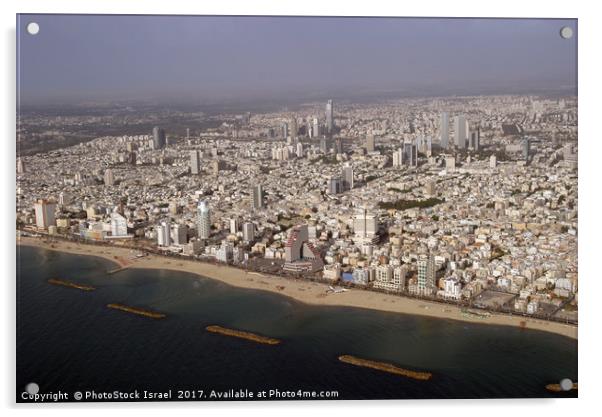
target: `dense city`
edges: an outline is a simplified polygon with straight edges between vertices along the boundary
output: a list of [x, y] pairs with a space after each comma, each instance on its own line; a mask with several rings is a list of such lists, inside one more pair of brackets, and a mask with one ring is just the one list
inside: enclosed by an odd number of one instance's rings
[[[23, 233], [127, 247], [142, 253], [155, 253], [229, 265], [249, 271], [328, 283], [331, 292], [365, 289], [541, 318], [576, 323], [578, 298], [577, 245], [577, 97], [515, 96], [477, 96], [401, 99], [358, 104], [333, 100], [305, 104], [293, 110], [220, 114], [200, 126], [190, 117], [174, 131], [159, 123], [150, 130], [98, 137], [62, 148], [21, 156], [17, 159], [17, 228]], [[43, 119], [50, 130], [60, 116]]]

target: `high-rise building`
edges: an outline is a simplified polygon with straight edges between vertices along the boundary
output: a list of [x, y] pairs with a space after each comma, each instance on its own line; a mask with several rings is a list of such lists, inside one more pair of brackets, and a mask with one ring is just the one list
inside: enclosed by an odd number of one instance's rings
[[230, 232], [231, 234], [235, 234], [238, 232], [238, 228], [239, 222], [237, 218], [233, 218], [231, 219], [230, 220]]
[[333, 195], [339, 193], [343, 191], [343, 185], [341, 179], [336, 177], [330, 177], [328, 183], [328, 193]]
[[20, 156], [17, 160], [17, 172], [18, 174], [22, 174], [26, 172], [25, 164], [22, 158]]
[[318, 138], [320, 135], [320, 126], [319, 121], [317, 117], [314, 117], [313, 120], [312, 128], [312, 132], [311, 137], [314, 138]]
[[343, 167], [342, 172], [343, 190], [349, 190], [353, 189], [354, 185], [354, 179], [353, 166], [348, 163]]
[[300, 142], [298, 142], [296, 146], [296, 155], [298, 158], [302, 158], [304, 154], [303, 148], [303, 144]]
[[454, 123], [455, 145], [457, 149], [466, 149], [466, 135], [467, 137], [466, 121], [465, 116], [459, 115], [454, 117]]
[[184, 224], [175, 224], [172, 229], [171, 232], [171, 237], [174, 245], [178, 245], [179, 246], [187, 244], [187, 226]]
[[191, 174], [196, 175], [200, 174], [200, 158], [199, 151], [197, 150], [192, 150], [190, 153], [190, 166]]
[[325, 117], [326, 115], [326, 124], [327, 132], [332, 135], [334, 128], [334, 117], [333, 110], [334, 112], [333, 105], [333, 100], [331, 99], [327, 101], [326, 108]]
[[111, 212], [111, 235], [114, 237], [123, 237], [127, 236], [127, 222], [126, 218], [116, 211]]
[[493, 169], [496, 168], [497, 164], [497, 159], [496, 155], [491, 155], [489, 161], [489, 167]]
[[281, 126], [282, 137], [285, 139], [288, 138], [289, 134], [289, 128], [288, 123], [284, 122], [283, 122]]
[[108, 186], [110, 186], [114, 185], [115, 181], [113, 171], [109, 168], [105, 170], [104, 175], [104, 184]]
[[417, 167], [418, 163], [417, 145], [414, 143], [404, 142], [402, 149], [402, 164], [411, 167]]
[[374, 152], [375, 150], [375, 138], [373, 134], [367, 135], [365, 143], [366, 152]]
[[377, 235], [378, 231], [378, 222], [377, 217], [373, 214], [369, 213], [366, 209], [358, 209], [355, 214], [353, 218], [353, 226], [354, 234], [356, 238], [363, 238], [372, 239]]
[[166, 138], [165, 131], [157, 126], [156, 125], [153, 129], [153, 148], [156, 149], [161, 149], [165, 147], [166, 143]]
[[252, 197], [253, 209], [255, 210], [259, 210], [263, 208], [264, 208], [264, 192], [263, 188], [261, 184], [257, 184], [259, 185], [254, 186], [252, 190]]
[[470, 147], [476, 151], [479, 151], [480, 147], [480, 127], [477, 127], [477, 130], [475, 131], [470, 132]]
[[39, 199], [34, 205], [36, 221], [36, 226], [41, 229], [48, 229], [49, 226], [56, 226], [55, 212], [56, 208], [56, 203], [52, 202], [43, 199]]
[[403, 152], [402, 148], [397, 149], [399, 150], [393, 152], [392, 159], [393, 168], [394, 167], [398, 167], [403, 166]]
[[291, 120], [290, 127], [290, 136], [294, 139], [296, 139], [298, 134], [298, 129], [297, 120], [294, 116]]
[[208, 203], [204, 200], [200, 200], [198, 205], [197, 212], [197, 234], [200, 239], [208, 239], [211, 233], [211, 226], [210, 211]]
[[169, 220], [165, 220], [156, 228], [157, 234], [157, 245], [166, 247], [170, 246], [172, 241], [171, 238], [171, 225]]
[[254, 229], [254, 224], [250, 222], [245, 222], [247, 223], [244, 223], [242, 228], [243, 236], [243, 240], [246, 242], [252, 242], [254, 239], [254, 233], [255, 227]]
[[436, 269], [434, 258], [432, 255], [427, 256], [423, 255], [418, 259], [417, 266], [417, 288], [419, 293], [424, 294], [431, 294], [435, 287]]
[[449, 114], [446, 112], [442, 112], [440, 118], [440, 139], [441, 147], [444, 149], [448, 149], [449, 145]]
[[528, 138], [524, 138], [522, 144], [522, 155], [524, 160], [528, 162], [529, 161], [530, 149], [530, 139]]

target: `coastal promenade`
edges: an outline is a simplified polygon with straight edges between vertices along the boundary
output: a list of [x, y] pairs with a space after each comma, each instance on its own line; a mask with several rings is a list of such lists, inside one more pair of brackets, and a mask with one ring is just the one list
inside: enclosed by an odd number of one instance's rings
[[[382, 311], [485, 324], [502, 325], [545, 331], [576, 339], [578, 331], [575, 325], [524, 317], [492, 313], [487, 318], [464, 314], [462, 307], [374, 292], [355, 288], [345, 293], [326, 293], [327, 285], [315, 282], [248, 272], [229, 266], [161, 256], [152, 254], [136, 259], [134, 250], [112, 246], [101, 246], [58, 240], [49, 242], [33, 237], [19, 236], [16, 245], [26, 245], [75, 254], [101, 257], [116, 263], [120, 267], [182, 271], [217, 280], [236, 287], [268, 291], [287, 296], [304, 303], [317, 305], [357, 307]], [[111, 279], [118, 279], [119, 274], [114, 274]]]

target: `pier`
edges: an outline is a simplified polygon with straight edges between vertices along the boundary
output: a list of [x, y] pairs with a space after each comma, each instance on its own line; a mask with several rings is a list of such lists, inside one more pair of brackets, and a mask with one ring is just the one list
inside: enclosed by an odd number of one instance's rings
[[206, 326], [206, 330], [210, 332], [225, 335], [227, 336], [240, 338], [263, 344], [274, 345], [281, 343], [279, 339], [272, 338], [259, 335], [252, 333], [239, 330], [225, 328], [220, 326], [214, 325]]
[[370, 368], [389, 373], [399, 375], [418, 380], [431, 380], [432, 374], [428, 372], [422, 372], [414, 371], [398, 367], [392, 364], [388, 363], [369, 360], [355, 357], [351, 355], [341, 355], [338, 359], [342, 362], [357, 366]]
[[124, 265], [126, 266], [121, 266], [117, 268], [109, 270], [107, 272], [108, 275], [111, 275], [126, 269], [130, 267], [130, 265]]

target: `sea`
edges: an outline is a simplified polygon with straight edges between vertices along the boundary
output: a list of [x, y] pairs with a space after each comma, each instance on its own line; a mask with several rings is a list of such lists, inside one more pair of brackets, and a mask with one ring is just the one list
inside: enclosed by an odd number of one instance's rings
[[[275, 293], [238, 288], [192, 274], [167, 270], [127, 269], [111, 275], [106, 273], [117, 265], [100, 257], [74, 255], [35, 247], [17, 246], [17, 297], [16, 402], [40, 401], [45, 393], [44, 401], [193, 401], [435, 399], [577, 397], [578, 391], [551, 393], [544, 386], [567, 378], [577, 382], [577, 340], [542, 331], [376, 311], [358, 308], [308, 305]], [[341, 362], [337, 358], [344, 354], [389, 363], [407, 369], [433, 373], [430, 380], [422, 381]], [[207, 332], [207, 325], [219, 325], [280, 339], [280, 345], [267, 345]], [[167, 318], [157, 320], [107, 308], [108, 303], [119, 303], [165, 313]], [[48, 284], [49, 278], [59, 278], [96, 287], [94, 292]]]

